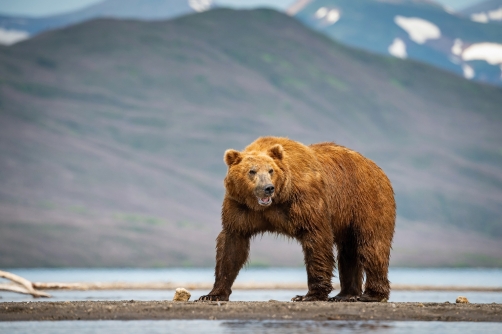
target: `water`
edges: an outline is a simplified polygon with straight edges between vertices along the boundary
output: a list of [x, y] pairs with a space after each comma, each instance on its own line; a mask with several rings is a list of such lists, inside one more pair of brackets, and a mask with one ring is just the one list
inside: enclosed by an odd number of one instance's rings
[[[31, 281], [46, 282], [111, 282], [115, 281], [136, 282], [157, 282], [161, 281], [180, 282], [214, 282], [214, 268], [167, 268], [159, 269], [113, 268], [109, 269], [97, 268], [81, 269], [73, 268], [58, 268], [54, 269], [38, 268], [36, 269], [5, 269], [26, 278]], [[462, 286], [502, 287], [502, 269], [498, 268], [389, 268], [389, 278], [392, 283], [409, 285]], [[307, 278], [305, 268], [244, 268], [237, 278], [236, 282], [306, 282]], [[337, 272], [333, 281], [337, 281]]]
[[[111, 282], [115, 281], [130, 282], [157, 282], [162, 281], [195, 283], [196, 282], [213, 282], [213, 268], [180, 268], [158, 269], [142, 269], [124, 268], [122, 269], [10, 269], [9, 271], [36, 282]], [[390, 268], [389, 279], [395, 284], [418, 285], [453, 286], [502, 287], [502, 269], [444, 268], [435, 269], [399, 268]], [[54, 298], [39, 300], [48, 301], [118, 300], [171, 300], [175, 290], [118, 290], [96, 291], [76, 291], [54, 290], [49, 292]], [[443, 302], [448, 301], [453, 303], [458, 296], [465, 296], [473, 303], [502, 303], [502, 292], [442, 291], [393, 291], [389, 301], [396, 302]], [[245, 268], [239, 275], [236, 282], [283, 282], [288, 283], [307, 282], [305, 268]], [[230, 300], [251, 301], [267, 301], [271, 299], [282, 301], [289, 301], [293, 296], [306, 293], [306, 290], [234, 290]], [[31, 296], [0, 291], [0, 302], [15, 301], [33, 301]], [[203, 290], [193, 290], [192, 295], [192, 300], [209, 291]], [[336, 276], [333, 281], [337, 281]]]
[[[315, 334], [332, 333], [350, 334], [357, 333], [399, 334], [438, 333], [502, 333], [502, 323], [437, 322], [395, 321], [247, 321], [195, 320], [142, 320], [140, 321], [52, 321], [0, 322], [0, 333], [71, 333], [75, 334], [100, 332], [113, 333], [223, 333], [245, 334], [250, 333], [303, 333], [307, 332]], [[200, 282], [213, 282], [213, 268], [133, 269], [124, 269], [13, 269], [7, 270], [33, 281], [46, 282], [157, 282], [162, 281], [195, 283]], [[502, 287], [502, 269], [434, 269], [390, 268], [389, 278], [394, 284], [416, 285]], [[174, 292], [170, 290], [62, 291], [50, 291], [54, 298], [41, 300], [48, 301], [117, 300], [171, 300]], [[486, 292], [454, 291], [392, 291], [390, 302], [454, 302], [457, 296], [464, 295], [473, 303], [502, 303], [502, 293]], [[291, 283], [306, 282], [306, 274], [304, 268], [247, 268], [241, 272], [236, 282], [284, 282]], [[234, 290], [230, 300], [255, 301], [267, 301], [271, 299], [288, 302], [294, 295], [305, 294], [306, 290]], [[0, 302], [15, 301], [32, 301], [33, 297], [0, 291]], [[195, 289], [192, 293], [193, 299], [208, 292]]]
[[385, 322], [371, 321], [222, 321], [200, 320], [176, 320], [156, 321], [145, 320], [141, 321], [73, 321], [43, 322], [39, 321], [27, 322], [0, 322], [0, 333], [35, 333], [43, 334], [47, 333], [60, 334], [73, 333], [73, 334], [102, 332], [107, 333], [189, 333], [245, 334], [252, 333], [296, 334], [303, 333], [322, 334], [326, 333], [349, 334], [361, 333], [390, 334], [425, 334], [431, 333], [454, 334], [461, 333], [465, 334], [492, 333], [502, 333], [502, 323], [430, 322], [402, 321]]

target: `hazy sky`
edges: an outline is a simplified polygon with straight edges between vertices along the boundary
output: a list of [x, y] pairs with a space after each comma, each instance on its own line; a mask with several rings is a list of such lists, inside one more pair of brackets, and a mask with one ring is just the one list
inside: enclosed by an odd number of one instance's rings
[[[88, 5], [102, 1], [103, 0], [0, 0], [0, 13], [12, 15], [37, 16], [43, 16], [62, 13], [79, 9]], [[216, 0], [217, 4], [235, 7], [245, 7], [264, 6], [282, 9], [287, 8], [290, 4], [295, 2], [295, 0]], [[484, 1], [485, 0], [435, 0], [438, 2], [455, 9], [463, 8], [476, 3]]]

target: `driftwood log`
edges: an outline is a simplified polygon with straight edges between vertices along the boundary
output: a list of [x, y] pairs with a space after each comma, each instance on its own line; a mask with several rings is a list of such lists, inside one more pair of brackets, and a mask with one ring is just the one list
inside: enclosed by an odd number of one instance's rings
[[20, 293], [25, 294], [29, 294], [36, 298], [41, 297], [52, 297], [48, 293], [41, 291], [37, 291], [33, 286], [32, 282], [24, 278], [14, 274], [4, 271], [0, 271], [0, 278], [4, 278], [10, 280], [16, 284], [0, 284], [0, 290]]

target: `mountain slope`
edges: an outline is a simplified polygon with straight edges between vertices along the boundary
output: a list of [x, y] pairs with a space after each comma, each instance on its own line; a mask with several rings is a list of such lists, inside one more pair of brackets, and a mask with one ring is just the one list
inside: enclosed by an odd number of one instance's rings
[[[0, 266], [74, 265], [97, 266], [211, 265], [214, 258], [214, 241], [219, 229], [219, 215], [225, 171], [222, 155], [226, 148], [241, 149], [261, 134], [285, 136], [308, 143], [331, 140], [359, 151], [376, 161], [390, 177], [396, 192], [399, 218], [392, 263], [404, 265], [501, 265], [502, 247], [497, 240], [502, 234], [502, 138], [501, 89], [475, 84], [419, 63], [369, 54], [336, 44], [286, 16], [270, 10], [245, 11], [215, 10], [164, 22], [97, 20], [37, 36], [31, 40], [0, 49], [0, 250]], [[252, 261], [271, 264], [300, 264], [299, 246], [265, 238], [262, 247], [256, 248]], [[447, 247], [441, 258], [437, 252]]]
[[[59, 28], [86, 21], [90, 19], [107, 17], [112, 18], [152, 20], [168, 19], [196, 12], [207, 10], [211, 8], [212, 4], [212, 0], [104, 0], [104, 1], [70, 13], [38, 18], [0, 16], [0, 29], [3, 29], [3, 34], [17, 34], [21, 40], [44, 31]], [[12, 44], [1, 41], [2, 34], [0, 34], [0, 44]]]
[[376, 53], [417, 60], [460, 75], [466, 78], [502, 87], [502, 33], [498, 25], [480, 23], [471, 21], [448, 12], [442, 7], [423, 1], [388, 1], [366, 0], [355, 1], [341, 0], [315, 0], [303, 2], [304, 6], [297, 6], [291, 14], [308, 26], [342, 43]]

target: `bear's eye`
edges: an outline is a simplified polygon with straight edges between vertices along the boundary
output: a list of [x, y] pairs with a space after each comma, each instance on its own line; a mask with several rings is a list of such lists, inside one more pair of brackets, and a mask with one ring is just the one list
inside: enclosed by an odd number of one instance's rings
[[256, 173], [256, 171], [254, 170], [250, 170], [249, 173], [250, 175], [254, 176]]
[[273, 169], [270, 169], [269, 172], [269, 174], [273, 174], [274, 170], [273, 172]]

